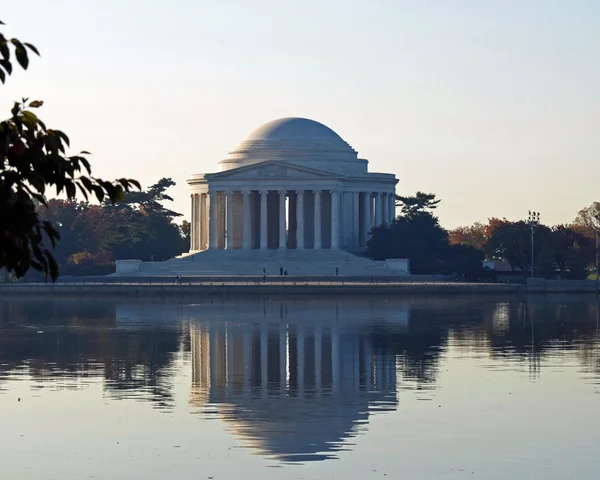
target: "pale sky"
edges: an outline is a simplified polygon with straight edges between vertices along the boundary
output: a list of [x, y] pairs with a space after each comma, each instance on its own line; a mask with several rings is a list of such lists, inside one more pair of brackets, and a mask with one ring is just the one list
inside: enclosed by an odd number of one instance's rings
[[277, 117], [302, 116], [327, 124], [370, 161], [370, 170], [395, 173], [400, 180], [396, 193], [407, 195], [419, 190], [436, 193], [443, 201], [437, 213], [447, 229], [492, 217], [525, 218], [529, 209], [539, 210], [545, 224], [571, 222], [578, 210], [600, 199], [600, 2], [596, 0], [278, 0], [22, 0], [3, 3], [0, 19], [6, 23], [3, 33], [35, 44], [42, 53], [25, 73], [16, 73], [2, 89], [1, 110], [7, 116], [11, 101], [25, 96], [46, 101], [40, 115], [49, 126], [62, 129], [71, 137], [74, 148], [92, 150], [94, 173], [109, 178], [124, 176], [135, 177], [146, 186], [165, 176], [176, 180], [174, 208], [188, 216], [190, 209], [186, 180], [191, 174], [217, 171], [217, 162], [258, 125]]

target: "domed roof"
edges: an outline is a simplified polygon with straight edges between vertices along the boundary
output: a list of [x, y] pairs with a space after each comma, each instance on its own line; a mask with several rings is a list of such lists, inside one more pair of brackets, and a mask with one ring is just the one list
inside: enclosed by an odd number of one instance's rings
[[[350, 172], [354, 170], [359, 172], [366, 171], [366, 162], [358, 160], [356, 151], [333, 130], [319, 122], [305, 118], [289, 117], [269, 121], [252, 132], [233, 150], [229, 153], [228, 158], [219, 162], [221, 171], [271, 160], [280, 160], [319, 169], [343, 172]], [[348, 162], [357, 164], [351, 167]]]
[[339, 143], [343, 145], [348, 145], [344, 141], [338, 134], [328, 127], [316, 121], [304, 118], [290, 117], [269, 121], [252, 132], [246, 139], [246, 141], [283, 140], [299, 139], [308, 140], [318, 140]]

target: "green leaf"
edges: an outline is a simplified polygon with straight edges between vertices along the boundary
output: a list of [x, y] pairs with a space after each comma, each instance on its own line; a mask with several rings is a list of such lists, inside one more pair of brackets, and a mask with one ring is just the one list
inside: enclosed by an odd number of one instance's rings
[[0, 70], [0, 81], [3, 83], [5, 83], [6, 76], [5, 72], [1, 69]]
[[33, 108], [37, 108], [42, 107], [44, 102], [40, 100], [36, 100], [29, 103], [29, 107]]
[[18, 62], [25, 71], [28, 68], [29, 60], [25, 47], [18, 40], [13, 38], [11, 41], [15, 46], [15, 55]]
[[9, 60], [4, 59], [0, 59], [0, 66], [2, 66], [6, 71], [9, 75], [12, 74], [12, 65]]
[[33, 45], [29, 43], [24, 43], [24, 45], [32, 51], [39, 56], [40, 56], [40, 54], [37, 48]]
[[23, 110], [21, 114], [24, 119], [24, 120], [32, 130], [36, 126], [38, 122], [38, 117], [32, 112], [27, 110]]
[[68, 198], [71, 199], [75, 198], [76, 194], [76, 188], [73, 182], [69, 181], [65, 184], [65, 188], [67, 195]]
[[58, 266], [52, 254], [48, 249], [44, 249], [43, 252], [45, 256], [47, 259], [48, 263], [47, 263], [50, 276], [53, 282], [57, 281], [58, 275]]
[[9, 61], [10, 59], [10, 50], [6, 41], [3, 36], [2, 37], [0, 33], [0, 53], [2, 56], [4, 60]]
[[63, 132], [58, 130], [54, 130], [54, 132], [57, 136], [63, 140], [66, 145], [70, 147], [70, 141], [67, 135]]

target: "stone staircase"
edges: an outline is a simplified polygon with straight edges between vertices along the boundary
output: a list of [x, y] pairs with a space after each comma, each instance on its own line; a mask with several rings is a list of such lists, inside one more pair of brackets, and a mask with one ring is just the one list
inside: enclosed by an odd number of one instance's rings
[[270, 275], [278, 275], [281, 266], [291, 276], [334, 276], [337, 266], [340, 276], [388, 276], [396, 274], [384, 267], [384, 262], [377, 262], [364, 257], [360, 257], [337, 249], [313, 250], [209, 250], [161, 262], [142, 262], [136, 275], [192, 275], [205, 276], [262, 275], [263, 269]]

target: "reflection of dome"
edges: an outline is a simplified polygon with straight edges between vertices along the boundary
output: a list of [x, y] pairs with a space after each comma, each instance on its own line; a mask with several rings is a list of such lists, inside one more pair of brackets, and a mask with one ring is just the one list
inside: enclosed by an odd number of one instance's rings
[[316, 121], [303, 118], [283, 118], [268, 122], [256, 129], [231, 152], [226, 160], [220, 162], [221, 170], [239, 167], [269, 160], [298, 161], [303, 164], [310, 165], [317, 159], [321, 160], [325, 159], [338, 162], [357, 162], [357, 152], [332, 129]]
[[191, 325], [192, 375], [193, 379], [191, 403], [207, 411], [212, 411], [229, 424], [232, 432], [261, 454], [286, 462], [303, 462], [333, 458], [336, 452], [344, 449], [346, 441], [362, 431], [371, 413], [394, 410], [397, 404], [395, 358], [393, 354], [372, 350], [368, 339], [353, 330], [340, 331], [339, 326], [279, 325], [262, 322], [257, 324], [229, 325], [210, 324], [199, 328]]
[[368, 393], [363, 393], [356, 396], [352, 395], [345, 400], [328, 395], [324, 396], [300, 398], [291, 396], [280, 396], [268, 399], [253, 399], [244, 401], [240, 398], [219, 406], [221, 418], [229, 423], [232, 432], [262, 455], [269, 456], [285, 462], [297, 462], [321, 460], [332, 458], [335, 453], [344, 449], [343, 442], [352, 437], [368, 422]]

